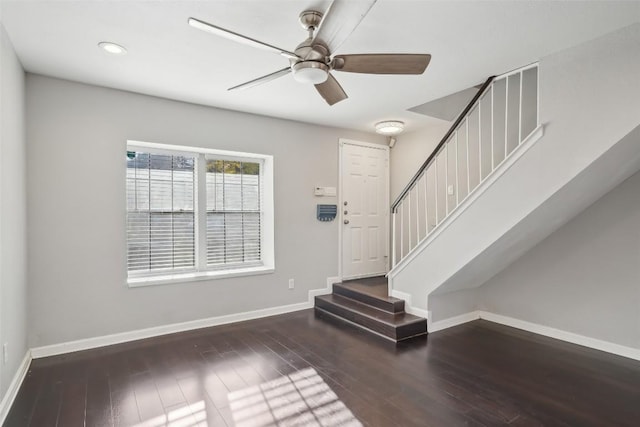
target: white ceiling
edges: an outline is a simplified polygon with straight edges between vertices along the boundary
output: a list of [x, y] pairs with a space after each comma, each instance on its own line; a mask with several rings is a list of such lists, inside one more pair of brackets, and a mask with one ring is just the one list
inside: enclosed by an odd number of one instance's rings
[[[473, 2], [455, 1], [379, 0], [357, 29], [336, 53], [431, 53], [433, 58], [425, 74], [418, 76], [388, 76], [334, 73], [350, 98], [330, 108], [312, 87], [297, 83], [290, 75], [245, 91], [227, 92], [227, 88], [285, 67], [289, 63], [281, 56], [201, 32], [187, 25], [187, 17], [195, 17], [292, 51], [307, 35], [296, 20], [300, 11], [311, 8], [326, 9], [331, 1], [319, 0], [114, 1], [1, 1], [1, 19], [25, 69], [30, 72], [189, 102], [325, 125], [372, 131], [374, 122], [385, 119], [403, 119], [409, 131], [428, 125], [433, 119], [405, 110], [482, 82], [485, 78], [533, 62], [546, 55], [597, 37], [640, 20], [640, 2], [522, 1]], [[129, 50], [126, 56], [109, 56], [97, 47], [97, 43], [105, 40], [121, 44]]]

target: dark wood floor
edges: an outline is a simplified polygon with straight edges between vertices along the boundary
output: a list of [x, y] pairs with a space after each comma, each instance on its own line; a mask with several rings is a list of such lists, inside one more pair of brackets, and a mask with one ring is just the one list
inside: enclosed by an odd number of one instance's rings
[[221, 426], [288, 425], [455, 426], [469, 425], [558, 426], [640, 426], [640, 363], [486, 322], [477, 321], [396, 345], [348, 326], [338, 325], [316, 317], [312, 309], [290, 314], [34, 361], [4, 426], [50, 426]]

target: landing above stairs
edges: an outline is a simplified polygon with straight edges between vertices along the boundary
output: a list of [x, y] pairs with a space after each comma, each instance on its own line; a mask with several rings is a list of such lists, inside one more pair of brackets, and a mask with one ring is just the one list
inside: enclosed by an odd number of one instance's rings
[[318, 314], [333, 317], [349, 323], [396, 342], [426, 334], [426, 319], [409, 314], [404, 311], [404, 300], [388, 296], [387, 279], [383, 276], [371, 278], [346, 281], [340, 284], [334, 284], [332, 294], [315, 297], [315, 309]]

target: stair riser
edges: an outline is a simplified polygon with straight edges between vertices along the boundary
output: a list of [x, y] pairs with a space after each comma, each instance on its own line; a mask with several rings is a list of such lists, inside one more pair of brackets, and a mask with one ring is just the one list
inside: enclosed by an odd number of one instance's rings
[[396, 331], [397, 339], [395, 340], [399, 341], [413, 337], [427, 334], [427, 322], [425, 318], [421, 321], [408, 325], [400, 326]]
[[378, 333], [359, 324], [353, 322], [331, 312], [317, 306], [314, 309], [316, 317], [320, 318], [324, 321], [330, 322], [337, 327], [341, 328], [344, 325], [349, 325], [364, 331], [368, 334], [375, 335], [382, 338], [386, 341], [393, 343], [397, 343], [398, 341]]
[[382, 324], [368, 317], [363, 316], [356, 312], [321, 300], [316, 299], [316, 306], [345, 319], [390, 338], [395, 339], [396, 336], [394, 328], [388, 325]]
[[316, 299], [316, 307], [320, 308], [339, 317], [341, 317], [347, 320], [391, 339], [397, 341], [426, 332], [426, 321], [413, 324], [403, 325], [397, 328], [382, 322], [377, 321], [367, 316], [364, 316], [355, 311], [318, 299]]
[[335, 294], [342, 295], [375, 307], [390, 313], [399, 313], [404, 311], [404, 301], [400, 300], [393, 302], [385, 301], [353, 290], [342, 286], [338, 284], [333, 284], [333, 291]]

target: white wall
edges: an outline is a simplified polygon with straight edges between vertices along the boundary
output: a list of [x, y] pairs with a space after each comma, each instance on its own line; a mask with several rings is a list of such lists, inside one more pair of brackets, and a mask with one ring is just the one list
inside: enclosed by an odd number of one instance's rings
[[517, 261], [480, 287], [479, 308], [486, 311], [634, 348], [640, 347], [640, 173], [636, 173], [579, 215], [525, 254]]
[[433, 124], [423, 129], [398, 136], [396, 145], [391, 149], [390, 154], [391, 193], [390, 197], [392, 201], [396, 199], [399, 194], [409, 182], [409, 181], [432, 152], [451, 125], [451, 122], [433, 119]]
[[25, 83], [24, 72], [17, 58], [4, 28], [0, 22], [0, 345], [8, 343], [9, 357], [6, 364], [0, 363], [0, 396], [4, 395], [27, 350], [27, 329], [26, 230], [25, 113]]
[[[422, 129], [406, 134], [398, 135], [396, 145], [390, 150], [390, 173], [391, 203], [393, 203], [436, 147], [450, 127], [452, 123], [443, 120], [433, 119], [430, 125]], [[429, 216], [428, 222], [430, 231], [435, 223], [435, 210], [431, 208], [430, 212], [424, 211], [425, 201], [424, 179], [416, 187], [411, 192], [411, 198], [414, 208], [411, 212], [415, 212], [416, 199], [421, 207], [417, 221], [415, 215], [410, 223], [409, 218], [409, 210], [400, 208], [394, 231], [392, 221], [391, 229], [396, 237], [390, 244], [392, 254], [394, 245], [397, 258], [409, 251], [409, 234], [413, 233], [411, 238], [415, 240], [414, 234], [418, 232], [421, 238], [425, 235], [426, 225], [421, 226], [420, 230], [417, 229], [417, 223], [426, 224], [425, 214]], [[433, 162], [427, 173], [428, 196], [429, 204], [435, 203], [436, 192], [432, 177], [436, 174]], [[438, 203], [443, 206], [446, 195], [440, 190]], [[401, 233], [403, 238], [399, 238]]]
[[[321, 223], [315, 219], [315, 204], [335, 202], [335, 198], [314, 198], [314, 185], [337, 186], [338, 137], [383, 143], [385, 139], [376, 135], [311, 125], [183, 103], [28, 74], [27, 81], [28, 198], [30, 282], [30, 346], [37, 346], [307, 301], [308, 290], [326, 287], [326, 278], [337, 275], [338, 223]], [[275, 252], [276, 270], [274, 274], [131, 289], [126, 286], [125, 198], [125, 146], [126, 139], [269, 154], [274, 156], [275, 174]], [[288, 290], [288, 278], [295, 278], [296, 289]], [[73, 210], [56, 208], [73, 205]]]

